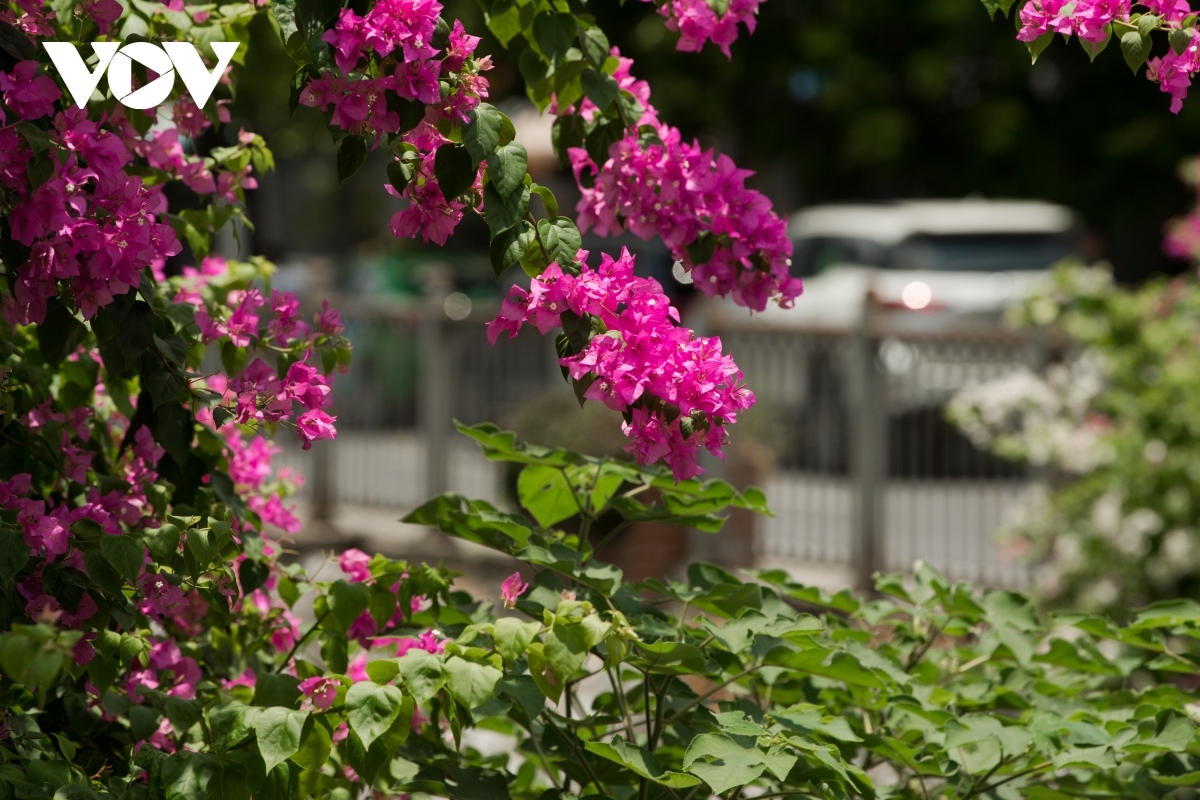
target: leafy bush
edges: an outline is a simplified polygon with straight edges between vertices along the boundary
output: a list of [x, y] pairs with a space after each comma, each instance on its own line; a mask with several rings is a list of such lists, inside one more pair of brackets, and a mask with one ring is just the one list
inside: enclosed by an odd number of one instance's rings
[[[510, 119], [485, 102], [490, 56], [433, 0], [187, 4], [102, 0], [77, 5], [16, 0], [1, 14], [0, 346], [0, 798], [190, 800], [430, 793], [459, 798], [780, 794], [939, 796], [1167, 793], [1200, 774], [1181, 674], [1193, 672], [1198, 607], [1185, 602], [1151, 608], [1124, 629], [1092, 617], [1041, 621], [1022, 598], [994, 591], [978, 597], [921, 569], [914, 589], [884, 578], [888, 600], [863, 605], [846, 594], [827, 597], [768, 572], [748, 583], [714, 566], [693, 565], [687, 582], [625, 584], [618, 569], [595, 561], [593, 546], [641, 519], [717, 532], [726, 508], [767, 511], [760, 491], [695, 480], [701, 446], [718, 455], [737, 416], [755, 401], [720, 342], [688, 331], [656, 283], [636, 277], [628, 253], [588, 261], [577, 226], [530, 176]], [[245, 42], [256, 15], [266, 14], [296, 66], [291, 102], [325, 111], [342, 179], [359, 170], [371, 148], [386, 147], [390, 188], [408, 204], [391, 220], [394, 234], [444, 242], [467, 212], [486, 219], [496, 274], [519, 264], [531, 282], [512, 288], [489, 334], [513, 333], [527, 322], [550, 334], [575, 395], [615, 410], [635, 464], [522, 445], [491, 425], [465, 429], [491, 458], [524, 465], [516, 484], [525, 515], [447, 494], [413, 511], [408, 520], [505, 551], [528, 565], [498, 588], [508, 613], [456, 589], [449, 570], [346, 551], [337, 560], [344, 577], [326, 581], [285, 560], [274, 530], [295, 531], [301, 523], [283, 503], [294, 477], [272, 471], [270, 435], [287, 428], [308, 448], [336, 436], [329, 384], [351, 359], [337, 312], [271, 289], [272, 265], [210, 256], [214, 234], [244, 215], [245, 193], [274, 162], [262, 137], [221, 127], [244, 53], [207, 111], [176, 90], [166, 72], [152, 82], [175, 93], [168, 113], [125, 109], [110, 86], [78, 106], [69, 103], [37, 44], [97, 41]], [[649, 89], [577, 4], [552, 0], [484, 0], [485, 18], [541, 110], [555, 109], [554, 148], [581, 186], [580, 226], [663, 238], [702, 291], [757, 309], [797, 298], [785, 225], [727, 157], [689, 145], [649, 105]], [[758, 4], [662, 3], [682, 48], [728, 44]], [[486, 756], [476, 744], [499, 734], [503, 751]], [[170, 208], [179, 189], [197, 196], [191, 208]]]
[[[382, 793], [421, 793], [462, 798], [780, 796], [951, 798], [1109, 796], [1165, 797], [1200, 780], [1200, 737], [1196, 737], [1194, 698], [1177, 679], [1195, 672], [1200, 604], [1184, 601], [1153, 605], [1124, 627], [1081, 614], [1042, 619], [1026, 598], [1000, 590], [978, 594], [919, 565], [913, 582], [879, 577], [880, 600], [861, 602], [845, 592], [830, 596], [767, 570], [749, 582], [713, 565], [693, 564], [685, 581], [622, 583], [620, 570], [594, 561], [585, 531], [647, 518], [715, 531], [724, 507], [765, 508], [758, 492], [737, 493], [721, 481], [675, 483], [667, 471], [516, 443], [512, 434], [482, 425], [464, 429], [491, 459], [524, 465], [520, 483], [526, 517], [450, 494], [431, 500], [407, 518], [515, 556], [533, 569], [528, 585], [514, 575], [499, 592], [515, 612], [457, 591], [448, 572], [349, 551], [339, 561], [348, 578], [321, 582], [291, 566], [275, 586], [287, 606], [262, 618], [242, 613], [231, 626], [211, 625], [165, 649], [138, 633], [104, 632], [91, 640], [96, 654], [85, 666], [72, 657], [83, 634], [44, 623], [18, 624], [0, 637], [3, 700], [10, 739], [0, 771], [0, 792], [12, 797], [350, 797], [367, 785]], [[287, 649], [271, 646], [271, 618], [311, 599], [317, 620]], [[577, 522], [583, 536], [554, 529], [563, 522]], [[171, 662], [153, 681], [145, 667]]]

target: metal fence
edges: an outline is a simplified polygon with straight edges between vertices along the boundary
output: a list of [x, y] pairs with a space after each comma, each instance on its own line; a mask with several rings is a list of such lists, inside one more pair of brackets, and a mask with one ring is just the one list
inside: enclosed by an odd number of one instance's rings
[[[776, 516], [761, 521], [756, 534], [758, 560], [769, 564], [806, 563], [851, 565], [863, 580], [875, 569], [906, 570], [920, 557], [957, 578], [1016, 587], [1025, 583], [1025, 569], [995, 544], [993, 533], [1033, 486], [1030, 477], [1012, 465], [981, 452], [944, 420], [941, 409], [954, 392], [971, 382], [1000, 377], [1020, 367], [1036, 368], [1045, 358], [1039, 344], [997, 331], [904, 335], [874, 324], [852, 332], [781, 330], [709, 320], [704, 332], [720, 335], [759, 398], [758, 422], [736, 435], [759, 435], [774, 451], [776, 468], [762, 480]], [[403, 306], [343, 299], [337, 301], [355, 348], [354, 369], [334, 387], [340, 434], [320, 464], [309, 454], [289, 450], [285, 461], [316, 476], [308, 491], [324, 494], [323, 502], [406, 508], [445, 488], [494, 499], [504, 496], [499, 472], [450, 431], [448, 419], [506, 421], [526, 402], [556, 387], [567, 393], [549, 340], [532, 331], [488, 347], [483, 326], [496, 309], [455, 307], [434, 287], [426, 304]], [[537, 430], [520, 433], [536, 441]]]

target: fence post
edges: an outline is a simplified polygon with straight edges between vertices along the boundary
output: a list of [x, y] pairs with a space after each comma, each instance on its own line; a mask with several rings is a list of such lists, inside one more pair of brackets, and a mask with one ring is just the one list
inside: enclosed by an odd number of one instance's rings
[[444, 263], [431, 263], [426, 266], [423, 286], [425, 299], [419, 335], [420, 349], [420, 386], [418, 415], [425, 451], [425, 496], [431, 498], [448, 490], [449, 485], [447, 418], [451, 401], [451, 346], [445, 334], [445, 301], [451, 287], [452, 267]]
[[888, 472], [888, 424], [885, 377], [880, 373], [878, 362], [879, 333], [876, 329], [876, 302], [874, 292], [869, 289], [864, 299], [863, 312], [855, 338], [852, 363], [854, 400], [854, 418], [850, 427], [852, 439], [852, 455], [851, 468], [855, 492], [855, 538], [854, 559], [857, 589], [871, 591], [873, 574], [882, 567], [883, 496]]

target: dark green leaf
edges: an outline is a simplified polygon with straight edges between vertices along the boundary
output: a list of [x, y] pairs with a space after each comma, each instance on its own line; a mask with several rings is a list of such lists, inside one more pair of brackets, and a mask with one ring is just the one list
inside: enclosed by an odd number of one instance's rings
[[46, 319], [37, 328], [38, 345], [43, 357], [49, 365], [56, 366], [67, 356], [76, 350], [87, 334], [88, 330], [57, 298], [50, 298], [47, 302]]
[[[528, 191], [524, 186], [528, 167], [527, 153], [524, 146], [516, 142], [509, 142], [490, 153], [487, 157], [487, 170], [492, 185], [501, 198], [507, 198], [519, 189], [523, 189], [527, 195]], [[493, 232], [497, 229], [492, 224]]]
[[144, 548], [141, 540], [131, 534], [105, 536], [100, 542], [100, 549], [109, 563], [115, 568], [117, 572], [131, 584], [136, 585], [138, 576], [143, 568], [144, 560]]
[[356, 173], [366, 160], [368, 149], [365, 137], [351, 135], [344, 138], [339, 142], [336, 161], [339, 184]]
[[556, 63], [564, 57], [574, 41], [576, 33], [576, 21], [574, 15], [567, 13], [556, 13], [549, 11], [541, 11], [534, 19], [532, 28], [534, 39], [545, 55], [552, 63]]
[[476, 165], [466, 147], [456, 144], [445, 144], [436, 149], [434, 170], [435, 176], [444, 198], [448, 202], [468, 191], [475, 182], [477, 175]]
[[464, 144], [476, 165], [484, 161], [491, 152], [500, 146], [500, 136], [505, 117], [493, 106], [487, 103], [481, 103], [468, 114], [469, 121], [462, 134]]

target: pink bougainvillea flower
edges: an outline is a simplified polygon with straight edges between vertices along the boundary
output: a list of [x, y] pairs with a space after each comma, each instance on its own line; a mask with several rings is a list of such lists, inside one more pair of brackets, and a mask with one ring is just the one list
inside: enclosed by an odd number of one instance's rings
[[299, 684], [299, 690], [312, 701], [314, 707], [322, 711], [327, 711], [335, 701], [340, 683], [335, 679], [317, 676], [306, 679]]
[[504, 607], [509, 609], [514, 608], [519, 597], [529, 588], [529, 584], [522, 582], [521, 577], [519, 572], [515, 572], [504, 580], [501, 585], [501, 596], [504, 602]]

